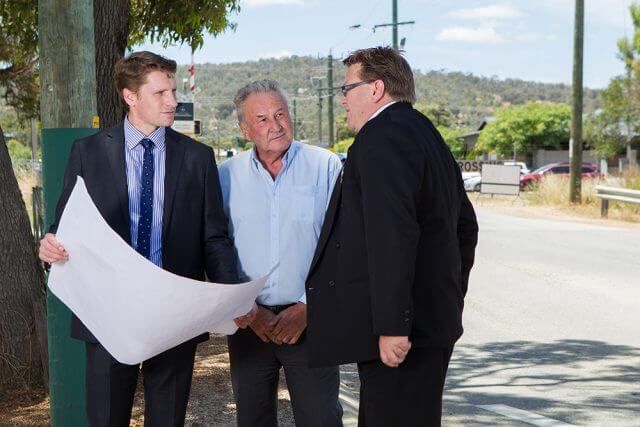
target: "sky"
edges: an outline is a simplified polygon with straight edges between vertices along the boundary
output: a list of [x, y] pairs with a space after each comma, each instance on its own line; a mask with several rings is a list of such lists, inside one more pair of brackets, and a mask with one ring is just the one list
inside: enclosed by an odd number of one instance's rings
[[[459, 71], [487, 77], [510, 78], [555, 83], [568, 83], [572, 80], [574, 0], [398, 0], [398, 21], [416, 21], [399, 27], [399, 38], [406, 38], [405, 55], [412, 67], [426, 72], [430, 70]], [[194, 54], [195, 63], [226, 63], [296, 55], [326, 56], [330, 50], [337, 59], [356, 49], [391, 44], [391, 28], [379, 28], [374, 32], [372, 26], [391, 22], [391, 0], [240, 0], [241, 10], [229, 18], [238, 25], [236, 31], [229, 31], [215, 38], [207, 36], [203, 48]], [[617, 56], [617, 39], [633, 34], [628, 7], [632, 0], [585, 0], [586, 13], [585, 20], [584, 85], [591, 88], [604, 88], [611, 78], [624, 72], [624, 68]], [[146, 43], [134, 49], [147, 49], [175, 59], [179, 64], [189, 64], [191, 55], [189, 46], [171, 46], [165, 49], [159, 44]], [[358, 24], [359, 29], [348, 28]]]

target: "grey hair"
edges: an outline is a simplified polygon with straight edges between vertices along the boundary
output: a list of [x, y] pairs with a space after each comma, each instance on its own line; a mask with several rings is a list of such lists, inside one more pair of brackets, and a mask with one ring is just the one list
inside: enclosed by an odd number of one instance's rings
[[244, 119], [242, 111], [243, 104], [250, 95], [257, 93], [267, 93], [274, 92], [279, 94], [287, 105], [287, 99], [277, 81], [269, 79], [264, 79], [251, 82], [239, 89], [236, 93], [233, 100], [236, 110], [239, 122], [244, 122]]

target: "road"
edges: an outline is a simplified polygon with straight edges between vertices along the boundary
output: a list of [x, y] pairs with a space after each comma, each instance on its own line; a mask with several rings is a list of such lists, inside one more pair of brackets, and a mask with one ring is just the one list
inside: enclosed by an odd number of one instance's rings
[[[573, 425], [606, 426], [640, 426], [640, 229], [607, 227], [518, 217], [495, 213], [485, 208], [479, 208], [480, 238], [464, 314], [465, 333], [456, 347], [450, 367], [444, 398], [443, 425], [528, 425], [551, 426]], [[357, 375], [353, 366], [345, 366], [342, 377], [342, 393], [346, 425], [353, 425], [357, 412]]]

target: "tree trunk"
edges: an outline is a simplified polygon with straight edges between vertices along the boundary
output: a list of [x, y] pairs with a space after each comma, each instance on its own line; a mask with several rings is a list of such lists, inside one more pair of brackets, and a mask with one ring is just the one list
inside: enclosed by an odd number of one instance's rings
[[0, 238], [0, 394], [16, 387], [48, 385], [48, 365], [45, 310], [46, 299], [43, 270], [37, 256], [36, 248], [27, 213], [12, 166], [2, 129], [0, 128], [0, 213], [0, 222], [2, 229]]
[[116, 63], [124, 56], [129, 32], [129, 15], [130, 7], [129, 0], [93, 0], [95, 47], [96, 77], [97, 112], [100, 119], [100, 125], [102, 129], [112, 127], [124, 118], [125, 111], [124, 106], [117, 93], [113, 76]]

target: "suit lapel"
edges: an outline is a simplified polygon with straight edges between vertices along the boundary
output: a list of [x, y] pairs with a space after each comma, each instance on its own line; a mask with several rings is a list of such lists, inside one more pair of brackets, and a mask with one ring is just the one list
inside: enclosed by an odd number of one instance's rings
[[162, 242], [164, 243], [167, 230], [171, 217], [176, 192], [178, 185], [178, 180], [183, 162], [184, 156], [184, 148], [178, 140], [178, 136], [168, 128], [165, 135], [166, 147], [165, 170], [164, 204], [163, 209]]
[[123, 122], [106, 131], [103, 143], [112, 173], [113, 181], [123, 216], [125, 226], [125, 241], [130, 242], [130, 225], [129, 204], [126, 177], [126, 169], [124, 141], [124, 133]]
[[342, 177], [343, 169], [335, 185], [327, 211], [325, 215], [325, 218], [314, 256], [308, 273], [310, 273], [314, 270], [315, 266], [323, 252], [332, 230], [341, 204], [342, 182]]

